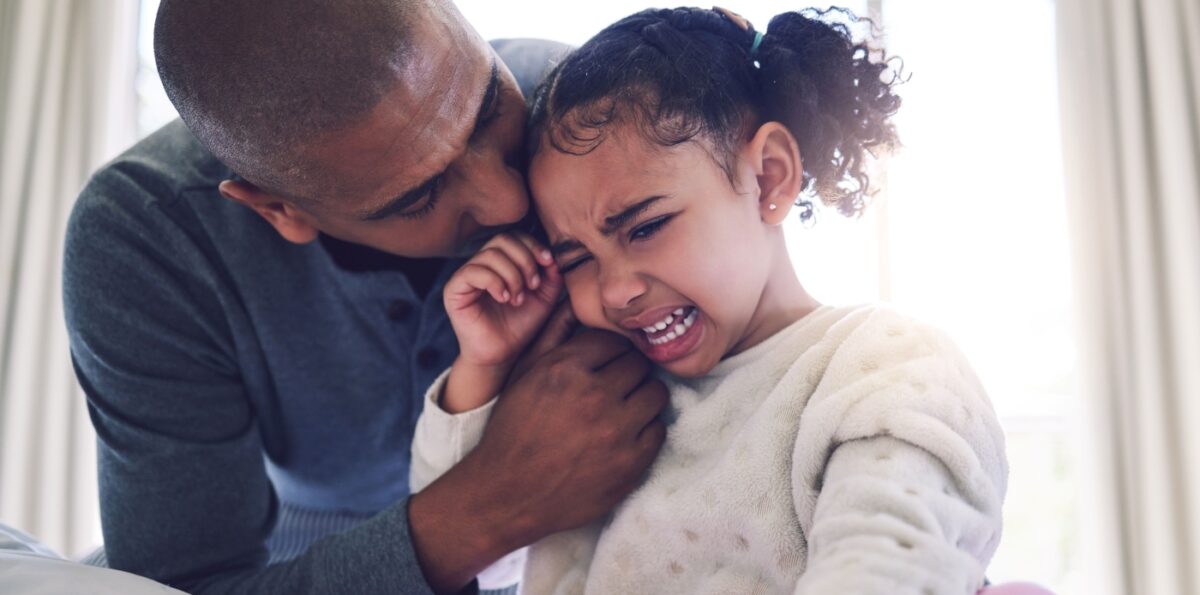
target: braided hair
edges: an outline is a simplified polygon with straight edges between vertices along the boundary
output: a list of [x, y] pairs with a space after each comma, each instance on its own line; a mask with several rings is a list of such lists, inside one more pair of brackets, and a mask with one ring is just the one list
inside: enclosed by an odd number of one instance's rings
[[[890, 150], [899, 143], [890, 118], [900, 106], [900, 98], [891, 92], [897, 78], [886, 81], [881, 77], [887, 66], [883, 54], [853, 40], [848, 25], [829, 18], [832, 12], [857, 22], [853, 14], [843, 9], [807, 10], [775, 15], [762, 38], [744, 19], [720, 9], [677, 8], [644, 10], [612, 24], [569, 55], [551, 71], [533, 95], [528, 153], [531, 157], [545, 141], [564, 153], [585, 154], [603, 142], [606, 128], [617, 123], [632, 123], [644, 138], [667, 148], [702, 137], [710, 143], [716, 160], [732, 182], [735, 151], [763, 123], [775, 120], [785, 125], [797, 140], [804, 167], [803, 192], [814, 194], [824, 203], [847, 215], [860, 214], [870, 190], [864, 154]], [[803, 218], [812, 216], [811, 204], [801, 200]]]

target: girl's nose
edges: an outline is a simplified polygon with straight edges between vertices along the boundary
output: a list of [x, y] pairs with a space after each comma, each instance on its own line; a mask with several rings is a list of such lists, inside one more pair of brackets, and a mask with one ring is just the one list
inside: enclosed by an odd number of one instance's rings
[[630, 307], [641, 296], [645, 294], [648, 288], [645, 280], [629, 267], [615, 266], [610, 266], [602, 268], [599, 281], [600, 285], [601, 301], [606, 309], [619, 310]]

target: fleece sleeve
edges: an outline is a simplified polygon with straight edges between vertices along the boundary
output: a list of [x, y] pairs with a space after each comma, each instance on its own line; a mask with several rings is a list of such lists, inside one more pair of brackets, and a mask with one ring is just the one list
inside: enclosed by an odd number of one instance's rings
[[482, 406], [473, 410], [457, 414], [448, 413], [440, 407], [439, 402], [450, 372], [449, 367], [430, 386], [423, 400], [423, 409], [415, 428], [412, 449], [412, 461], [410, 471], [410, 484], [413, 494], [421, 491], [459, 462], [478, 445], [496, 401], [495, 397]]
[[[413, 493], [420, 492], [459, 462], [478, 445], [496, 401], [495, 397], [479, 408], [458, 414], [452, 414], [443, 410], [438, 404], [449, 373], [448, 368], [435, 381], [425, 395], [423, 409], [414, 434], [410, 475], [410, 483]], [[521, 549], [502, 558], [477, 575], [481, 589], [500, 589], [519, 582], [525, 563], [526, 549]]]
[[1001, 537], [1001, 510], [1007, 474], [1002, 431], [983, 389], [963, 357], [943, 334], [885, 311], [876, 313], [852, 333], [831, 359], [821, 387], [813, 395], [802, 416], [795, 452], [792, 483], [797, 514], [807, 539], [807, 565], [794, 593], [806, 595], [840, 593], [849, 595], [886, 594], [973, 594], [982, 584], [983, 572]]

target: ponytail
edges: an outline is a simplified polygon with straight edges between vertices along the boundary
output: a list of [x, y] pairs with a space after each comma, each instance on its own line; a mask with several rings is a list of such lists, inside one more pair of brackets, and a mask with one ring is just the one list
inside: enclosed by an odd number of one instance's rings
[[870, 191], [866, 155], [889, 151], [899, 144], [891, 118], [900, 107], [900, 98], [892, 93], [893, 82], [881, 78], [887, 66], [880, 60], [873, 60], [872, 50], [864, 43], [855, 43], [846, 24], [825, 22], [829, 12], [836, 12], [856, 20], [847, 10], [831, 9], [824, 11], [809, 10], [780, 14], [771, 20], [758, 53], [761, 117], [785, 124], [797, 139], [803, 161], [808, 189], [846, 215], [860, 213], [864, 206], [864, 198]]
[[743, 18], [720, 9], [648, 9], [612, 24], [564, 59], [534, 92], [530, 118], [529, 151], [532, 156], [544, 140], [560, 151], [577, 154], [589, 153], [604, 140], [606, 129], [617, 122], [632, 123], [647, 140], [668, 147], [700, 137], [711, 143], [717, 161], [732, 182], [736, 148], [762, 123], [779, 120], [796, 136], [804, 168], [804, 190], [847, 215], [859, 214], [870, 191], [864, 154], [889, 150], [899, 142], [889, 119], [901, 104], [890, 83], [880, 78], [887, 65], [863, 43], [854, 43], [847, 25], [826, 21], [831, 11], [856, 19], [845, 10], [788, 12], [774, 17], [761, 37]]

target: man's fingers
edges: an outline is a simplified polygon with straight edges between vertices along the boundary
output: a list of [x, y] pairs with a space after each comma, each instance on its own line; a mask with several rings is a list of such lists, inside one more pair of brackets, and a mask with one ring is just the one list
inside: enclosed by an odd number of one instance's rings
[[653, 462], [665, 441], [667, 431], [664, 422], [657, 418], [655, 418], [643, 428], [637, 438], [637, 446], [639, 450], [639, 461], [643, 461], [646, 466]]
[[658, 418], [659, 413], [666, 407], [669, 401], [669, 393], [664, 384], [656, 379], [651, 379], [633, 390], [626, 400], [626, 412], [631, 433], [636, 436], [645, 431], [646, 427], [654, 423]]
[[625, 399], [636, 388], [644, 382], [651, 371], [651, 365], [641, 353], [631, 349], [620, 354], [597, 371], [597, 376], [602, 386], [611, 388], [621, 399]]
[[522, 377], [536, 362], [549, 353], [561, 347], [572, 335], [579, 326], [569, 302], [564, 302], [559, 304], [544, 325], [538, 336], [521, 357], [518, 361], [510, 375], [510, 382]]
[[631, 343], [624, 337], [615, 333], [594, 329], [587, 329], [570, 338], [564, 347], [568, 351], [582, 363], [593, 370], [599, 370], [633, 349]]

